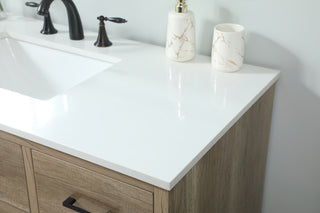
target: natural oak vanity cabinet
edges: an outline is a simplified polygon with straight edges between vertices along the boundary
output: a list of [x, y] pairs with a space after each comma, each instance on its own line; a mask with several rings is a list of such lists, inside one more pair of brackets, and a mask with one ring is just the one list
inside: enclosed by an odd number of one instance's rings
[[243, 213], [261, 213], [263, 187], [271, 118], [272, 113], [274, 90], [274, 85], [261, 97], [182, 179], [171, 191], [165, 190], [69, 155], [21, 138], [0, 131], [0, 213], [29, 212], [29, 204], [31, 213], [74, 213], [76, 212], [65, 207], [61, 204], [70, 196], [77, 200], [73, 205], [93, 213]]
[[9, 212], [29, 212], [29, 206], [25, 173], [23, 157], [21, 146], [5, 140], [0, 137], [0, 213]]

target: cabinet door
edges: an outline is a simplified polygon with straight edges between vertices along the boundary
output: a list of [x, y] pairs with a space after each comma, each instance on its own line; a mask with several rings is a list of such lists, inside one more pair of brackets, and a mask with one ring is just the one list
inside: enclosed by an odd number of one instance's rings
[[[27, 189], [23, 158], [21, 146], [15, 144], [7, 141], [0, 138], [0, 201], [1, 203], [0, 208], [0, 212], [7, 212], [9, 208], [8, 206], [12, 206], [12, 209], [17, 208], [25, 212], [29, 212], [29, 207]], [[19, 210], [14, 212], [20, 212]]]

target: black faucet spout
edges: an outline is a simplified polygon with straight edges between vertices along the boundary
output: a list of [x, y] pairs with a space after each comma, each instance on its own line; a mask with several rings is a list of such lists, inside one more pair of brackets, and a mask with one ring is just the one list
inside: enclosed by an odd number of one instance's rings
[[[76, 7], [76, 6], [72, 0], [62, 0], [67, 10], [69, 29], [70, 40], [82, 40], [84, 37], [83, 29], [81, 19], [78, 11]], [[38, 9], [38, 14], [43, 16], [47, 14], [49, 10], [51, 3], [55, 0], [42, 0]]]
[[72, 0], [62, 0], [62, 1], [66, 7], [68, 16], [69, 27], [70, 39], [75, 40], [82, 40], [84, 37], [83, 29], [81, 19], [78, 11], [76, 7], [76, 6]]

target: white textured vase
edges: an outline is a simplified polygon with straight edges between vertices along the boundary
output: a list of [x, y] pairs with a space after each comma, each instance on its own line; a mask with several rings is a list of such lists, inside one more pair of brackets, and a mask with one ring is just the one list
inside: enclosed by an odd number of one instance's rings
[[234, 24], [220, 24], [215, 27], [214, 31], [214, 35], [212, 47], [212, 64], [213, 68], [219, 71], [227, 72], [231, 72], [238, 71], [242, 67], [244, 59], [245, 44], [244, 31], [244, 27], [240, 25]]
[[173, 11], [169, 13], [168, 22], [167, 39], [166, 50], [166, 54], [168, 58], [172, 60], [181, 62], [190, 60], [194, 58], [195, 54], [195, 26], [194, 24], [195, 20], [193, 12], [190, 11], [186, 13], [177, 13]]

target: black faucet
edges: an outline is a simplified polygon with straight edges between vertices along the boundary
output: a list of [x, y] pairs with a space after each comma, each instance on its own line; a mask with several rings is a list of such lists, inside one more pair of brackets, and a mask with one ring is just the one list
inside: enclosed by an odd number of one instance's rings
[[[47, 12], [44, 16], [44, 20], [43, 29], [39, 32], [46, 35], [56, 34], [58, 32], [55, 28], [52, 22], [51, 17], [49, 12]], [[29, 7], [35, 7], [37, 8], [41, 5], [35, 2], [26, 2], [25, 5]]]
[[[84, 37], [83, 29], [79, 13], [73, 1], [71, 0], [62, 0], [62, 1], [66, 7], [68, 16], [69, 27], [69, 31], [70, 39], [73, 40], [82, 40]], [[39, 5], [38, 10], [38, 14], [43, 16], [47, 16], [49, 14], [49, 10], [51, 3], [55, 0], [42, 0]]]
[[99, 32], [97, 40], [94, 44], [95, 46], [100, 47], [108, 47], [112, 45], [112, 43], [109, 39], [107, 35], [106, 28], [105, 30], [105, 25], [104, 21], [110, 21], [116, 23], [126, 23], [127, 21], [127, 20], [122, 18], [116, 17], [105, 17], [102, 15], [97, 18], [100, 22], [99, 27]]

